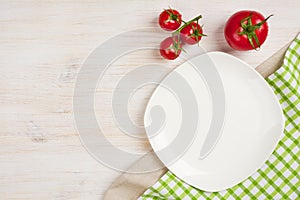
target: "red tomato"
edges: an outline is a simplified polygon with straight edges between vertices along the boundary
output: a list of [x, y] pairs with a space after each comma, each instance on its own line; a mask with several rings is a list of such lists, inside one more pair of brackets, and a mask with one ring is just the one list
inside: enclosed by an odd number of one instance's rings
[[256, 49], [260, 47], [265, 41], [267, 37], [268, 33], [268, 25], [266, 21], [273, 15], [266, 18], [261, 14], [255, 11], [244, 10], [236, 13], [229, 18], [226, 24], [224, 29], [224, 33], [226, 40], [230, 46], [234, 49], [242, 51]]
[[201, 40], [202, 36], [204, 36], [202, 29], [202, 28], [199, 24], [195, 22], [192, 22], [186, 26], [180, 31], [180, 35], [183, 42], [192, 45], [197, 43]]
[[167, 9], [162, 12], [159, 17], [159, 23], [160, 27], [166, 30], [171, 31], [178, 29], [180, 27], [182, 20], [181, 14], [176, 10], [172, 9]]
[[180, 55], [182, 47], [182, 43], [181, 42], [178, 38], [178, 36], [173, 36], [175, 37], [169, 37], [163, 40], [160, 44], [160, 52], [161, 56], [169, 60], [173, 60], [177, 58]]

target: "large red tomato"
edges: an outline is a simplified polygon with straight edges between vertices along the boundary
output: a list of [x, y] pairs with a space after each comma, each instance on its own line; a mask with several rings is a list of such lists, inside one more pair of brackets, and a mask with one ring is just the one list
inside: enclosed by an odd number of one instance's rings
[[236, 13], [231, 16], [228, 20], [226, 24], [224, 29], [224, 33], [226, 40], [231, 47], [237, 50], [246, 51], [244, 50], [258, 49], [265, 41], [267, 37], [268, 33], [268, 25], [266, 21], [273, 15], [266, 18], [261, 14], [255, 11], [244, 10]]

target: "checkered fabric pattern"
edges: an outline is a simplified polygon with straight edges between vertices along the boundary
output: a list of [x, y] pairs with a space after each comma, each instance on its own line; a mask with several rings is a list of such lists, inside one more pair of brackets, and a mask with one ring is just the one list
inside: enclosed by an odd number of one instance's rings
[[264, 199], [293, 199], [291, 200], [300, 199], [300, 169], [299, 164], [300, 152], [299, 148], [300, 136], [300, 34], [289, 48], [285, 56], [284, 62], [282, 67], [267, 79], [272, 88], [279, 99], [281, 105], [286, 119], [284, 133], [278, 145], [272, 155], [258, 171], [247, 179], [239, 184], [229, 189], [223, 191], [210, 193], [199, 190], [185, 183], [170, 172], [167, 172], [160, 180], [147, 190], [139, 199], [198, 199]]

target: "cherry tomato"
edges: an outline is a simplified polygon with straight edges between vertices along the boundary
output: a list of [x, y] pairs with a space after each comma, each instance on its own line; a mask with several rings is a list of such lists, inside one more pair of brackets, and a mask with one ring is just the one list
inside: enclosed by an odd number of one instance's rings
[[181, 38], [183, 42], [192, 45], [197, 43], [201, 40], [202, 36], [204, 36], [202, 28], [197, 22], [191, 22], [191, 23], [184, 27], [180, 32]]
[[228, 20], [225, 26], [224, 31], [225, 38], [229, 45], [234, 49], [242, 51], [255, 49], [259, 48], [265, 41], [267, 37], [268, 33], [268, 25], [266, 21], [273, 15], [266, 18], [261, 14], [255, 11], [245, 10], [236, 13], [231, 16]]
[[182, 49], [182, 44], [178, 37], [179, 36], [172, 36], [174, 37], [169, 37], [163, 40], [160, 44], [160, 52], [161, 56], [169, 60], [173, 60], [177, 58], [180, 54]]
[[159, 17], [159, 23], [160, 27], [168, 31], [172, 31], [178, 29], [180, 26], [182, 22], [182, 17], [180, 13], [176, 10], [172, 9], [167, 9], [162, 12]]

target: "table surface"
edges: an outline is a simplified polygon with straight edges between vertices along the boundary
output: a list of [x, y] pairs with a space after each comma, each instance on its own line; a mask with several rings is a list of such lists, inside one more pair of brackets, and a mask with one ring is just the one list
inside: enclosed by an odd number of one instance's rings
[[[247, 62], [254, 67], [269, 57], [293, 38], [300, 31], [300, 26], [296, 19], [300, 19], [299, 4], [296, 0], [274, 1], [205, 1], [199, 0], [190, 2], [158, 0], [146, 1], [131, 0], [125, 1], [117, 0], [87, 1], [79, 0], [71, 2], [65, 1], [23, 1], [2, 1], [0, 7], [1, 44], [0, 49], [0, 121], [1, 125], [0, 138], [0, 199], [98, 199], [102, 197], [106, 189], [120, 173], [103, 165], [95, 160], [85, 149], [81, 143], [74, 120], [73, 107], [73, 94], [76, 78], [82, 64], [91, 52], [102, 43], [116, 34], [142, 27], [157, 27], [157, 17], [162, 9], [170, 6], [181, 11], [186, 20], [202, 13], [205, 33], [209, 36], [201, 41], [201, 46], [208, 51], [224, 51], [236, 56]], [[117, 147], [126, 151], [145, 152], [151, 148], [147, 141], [133, 138], [123, 134], [114, 122], [110, 102], [113, 89], [119, 78], [143, 63], [150, 60], [165, 63], [158, 55], [154, 54], [140, 56], [139, 51], [115, 62], [106, 73], [101, 87], [97, 88], [95, 96], [95, 102], [102, 101], [95, 109], [96, 116], [103, 122], [101, 128], [112, 143]], [[255, 9], [266, 15], [275, 14], [270, 20], [270, 32], [268, 38], [261, 51], [243, 52], [232, 51], [225, 42], [223, 35], [223, 29], [225, 20], [236, 11], [243, 9]], [[153, 90], [154, 86], [144, 88], [135, 94], [129, 104], [130, 115], [135, 123], [142, 125], [142, 118], [146, 103]], [[176, 67], [176, 62], [169, 64], [171, 68]]]

